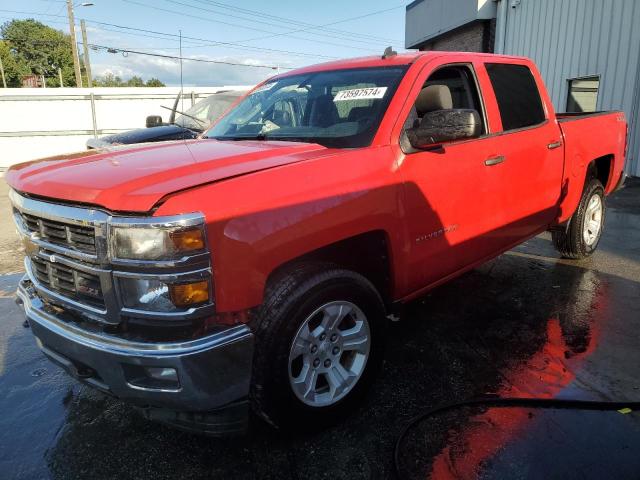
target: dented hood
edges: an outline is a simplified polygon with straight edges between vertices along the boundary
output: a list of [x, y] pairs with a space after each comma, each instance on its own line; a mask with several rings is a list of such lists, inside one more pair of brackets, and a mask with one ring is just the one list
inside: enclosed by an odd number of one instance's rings
[[164, 197], [174, 192], [204, 184], [301, 161], [326, 154], [330, 150], [317, 144], [274, 141], [218, 141], [210, 139], [117, 148], [109, 151], [90, 150], [74, 154], [52, 157], [16, 165], [7, 170], [6, 179], [10, 186], [18, 191], [35, 196], [100, 206], [113, 211], [148, 212]]

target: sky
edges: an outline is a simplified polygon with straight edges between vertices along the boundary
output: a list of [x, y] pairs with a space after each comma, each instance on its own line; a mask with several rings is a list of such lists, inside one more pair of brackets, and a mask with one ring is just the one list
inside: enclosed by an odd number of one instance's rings
[[[101, 46], [89, 53], [94, 77], [111, 73], [127, 79], [134, 75], [141, 76], [145, 81], [154, 76], [170, 86], [180, 85], [180, 68], [178, 60], [132, 53], [108, 53], [105, 47], [179, 57], [181, 31], [183, 57], [237, 64], [233, 65], [183, 60], [183, 81], [185, 86], [251, 85], [286, 69], [343, 58], [382, 54], [384, 48], [391, 45], [398, 51], [404, 51], [404, 16], [407, 0], [299, 0], [295, 1], [235, 0], [93, 0], [94, 6], [83, 6], [76, 0], [74, 10], [77, 28], [77, 40], [81, 40], [79, 25], [81, 19], [86, 19], [88, 44]], [[68, 33], [66, 0], [0, 0], [0, 23], [16, 18], [33, 18]]]

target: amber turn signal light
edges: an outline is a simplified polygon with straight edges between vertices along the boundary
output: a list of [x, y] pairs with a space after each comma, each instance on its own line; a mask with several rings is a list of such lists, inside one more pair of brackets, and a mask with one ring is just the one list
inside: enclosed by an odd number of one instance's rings
[[200, 250], [204, 249], [204, 240], [202, 231], [199, 227], [195, 229], [192, 229], [175, 231], [170, 233], [170, 236], [176, 252], [189, 251]]
[[175, 306], [184, 308], [207, 302], [209, 299], [209, 282], [206, 280], [190, 283], [169, 285], [169, 293], [171, 301]]

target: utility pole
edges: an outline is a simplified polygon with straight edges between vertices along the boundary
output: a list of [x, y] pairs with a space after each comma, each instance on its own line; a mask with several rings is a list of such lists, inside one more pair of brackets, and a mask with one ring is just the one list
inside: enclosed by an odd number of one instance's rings
[[67, 9], [70, 31], [71, 38], [72, 54], [74, 63], [74, 67], [76, 83], [76, 87], [82, 87], [82, 83], [78, 53], [76, 41], [74, 18], [73, 9], [73, 5], [72, 0], [67, 0]]
[[6, 80], [5, 75], [4, 69], [1, 57], [0, 58], [0, 73], [2, 78], [3, 88], [7, 88]]
[[81, 19], [81, 29], [83, 45], [84, 57], [84, 62], [87, 78], [87, 86], [91, 88], [93, 85], [92, 80], [92, 76], [90, 63], [89, 54], [88, 44], [85, 23], [84, 19]]
[[64, 87], [63, 82], [62, 69], [60, 68], [58, 68], [58, 72], [59, 78], [60, 88]]

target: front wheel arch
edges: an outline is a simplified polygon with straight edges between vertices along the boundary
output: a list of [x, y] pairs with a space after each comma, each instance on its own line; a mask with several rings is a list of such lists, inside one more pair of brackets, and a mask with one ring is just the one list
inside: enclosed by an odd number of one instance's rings
[[[254, 352], [253, 371], [250, 394], [251, 407], [256, 414], [274, 426], [292, 429], [312, 429], [337, 421], [353, 410], [372, 382], [381, 364], [387, 323], [384, 303], [372, 283], [358, 273], [342, 269], [330, 264], [316, 263], [298, 264], [287, 271], [280, 272], [269, 285], [264, 303], [260, 308], [253, 324], [256, 339]], [[371, 332], [370, 352], [363, 372], [350, 392], [334, 404], [317, 407], [306, 405], [297, 398], [290, 383], [290, 367], [289, 358], [293, 340], [302, 323], [315, 309], [329, 302], [338, 300], [354, 303], [366, 314]]]

